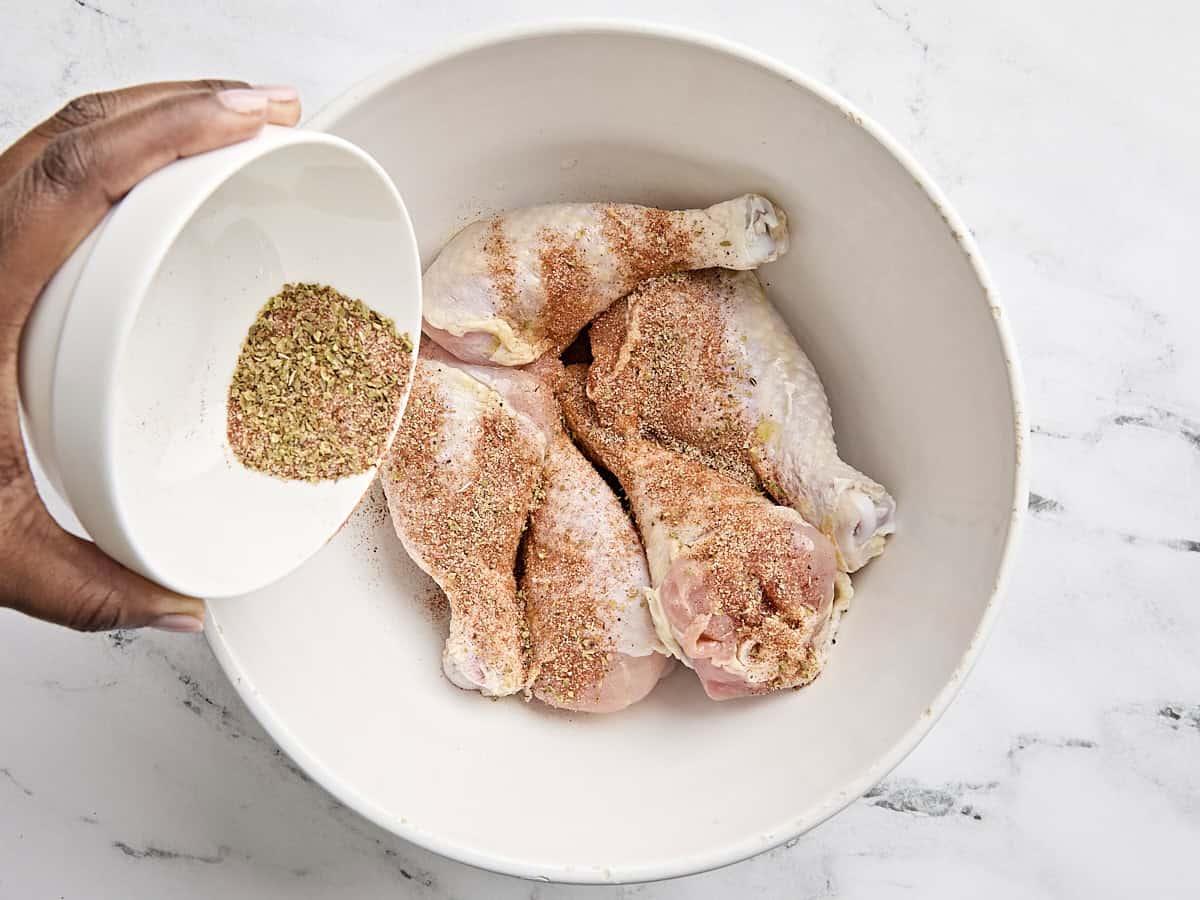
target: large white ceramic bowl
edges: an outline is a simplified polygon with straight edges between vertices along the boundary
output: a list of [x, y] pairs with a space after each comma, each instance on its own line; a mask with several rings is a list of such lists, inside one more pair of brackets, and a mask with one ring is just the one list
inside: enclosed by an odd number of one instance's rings
[[238, 464], [226, 438], [226, 396], [238, 354], [259, 308], [288, 281], [326, 282], [382, 311], [416, 339], [420, 321], [420, 268], [415, 238], [402, 201], [384, 171], [364, 152], [339, 138], [314, 132], [270, 126], [252, 140], [175, 162], [138, 184], [75, 251], [46, 287], [22, 336], [20, 384], [26, 435], [44, 472], [98, 545], [125, 565], [179, 592], [208, 597], [237, 595], [277, 580], [321, 548], [338, 529], [366, 491], [375, 472], [313, 484], [272, 478]]
[[440, 674], [441, 627], [426, 609], [432, 586], [407, 561], [376, 496], [331, 545], [287, 580], [258, 594], [212, 604], [211, 644], [250, 707], [291, 757], [342, 801], [396, 834], [467, 863], [525, 876], [567, 881], [646, 880], [695, 872], [756, 854], [808, 829], [861, 795], [915, 746], [956, 693], [992, 621], [1025, 495], [1020, 456], [1024, 433], [1012, 342], [968, 231], [922, 171], [894, 141], [827, 88], [766, 58], [719, 41], [654, 26], [573, 24], [512, 32], [390, 70], [348, 92], [313, 122], [368, 149], [395, 180], [412, 213], [426, 265], [456, 228], [489, 211], [548, 201], [606, 199], [696, 207], [746, 191], [761, 191], [783, 204], [795, 229], [791, 253], [762, 272], [771, 297], [810, 354], [828, 387], [841, 447], [850, 460], [891, 488], [899, 503], [899, 531], [886, 554], [855, 578], [858, 590], [826, 672], [806, 690], [718, 704], [706, 699], [693, 675], [680, 669], [634, 709], [607, 717], [564, 714], [514, 698], [493, 702], [452, 687]]

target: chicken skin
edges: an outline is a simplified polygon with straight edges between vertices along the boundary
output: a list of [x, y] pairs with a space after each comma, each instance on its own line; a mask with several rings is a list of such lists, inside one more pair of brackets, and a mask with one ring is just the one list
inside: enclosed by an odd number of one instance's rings
[[793, 509], [775, 504], [753, 488], [696, 460], [640, 435], [636, 429], [620, 430], [602, 425], [585, 393], [586, 368], [572, 365], [558, 387], [566, 424], [590, 456], [616, 476], [628, 497], [646, 549], [653, 588], [650, 607], [663, 644], [697, 673], [708, 696], [718, 700], [798, 686], [812, 681], [823, 667], [835, 624], [836, 553], [832, 544]]
[[563, 370], [557, 360], [544, 359], [532, 371], [458, 364], [463, 371], [497, 391], [513, 411], [535, 423], [547, 441], [541, 495], [531, 513], [522, 551], [523, 571], [520, 584], [530, 636], [530, 679], [533, 696], [553, 707], [600, 714], [618, 711], [644, 698], [672, 665], [653, 625], [646, 596], [650, 583], [645, 554], [635, 528], [610, 487], [570, 439], [563, 428], [552, 386]]
[[514, 570], [520, 539], [540, 481], [547, 443], [541, 428], [506, 405], [498, 393], [453, 366], [431, 359], [422, 348], [408, 405], [392, 449], [380, 473], [395, 529], [411, 558], [445, 591], [451, 611], [450, 630], [442, 656], [445, 674], [457, 686], [494, 697], [524, 691], [529, 679], [529, 641], [523, 606], [518, 595]]
[[895, 502], [883, 487], [842, 460], [837, 451], [829, 406], [818, 374], [767, 297], [754, 273], [714, 270], [671, 275], [647, 281], [597, 319], [589, 333], [594, 360], [589, 373], [588, 394], [605, 424], [636, 424], [642, 432], [749, 485], [759, 484], [779, 502], [792, 507], [836, 544], [841, 570], [852, 573], [883, 551], [887, 536], [894, 531]]
[[651, 581], [639, 536], [612, 490], [561, 428], [548, 445], [543, 500], [532, 515], [524, 548], [523, 582], [536, 678], [533, 684], [534, 696], [554, 707], [604, 714], [623, 709], [647, 696], [671, 665], [654, 628], [646, 594]]
[[590, 320], [646, 278], [679, 271], [719, 266], [731, 269], [750, 269], [775, 259], [788, 249], [786, 215], [763, 196], [747, 194], [704, 209], [671, 211], [618, 203], [566, 203], [518, 209], [470, 224], [449, 241], [423, 275], [425, 334], [448, 351], [465, 362], [511, 366], [527, 364], [546, 354], [557, 356]]

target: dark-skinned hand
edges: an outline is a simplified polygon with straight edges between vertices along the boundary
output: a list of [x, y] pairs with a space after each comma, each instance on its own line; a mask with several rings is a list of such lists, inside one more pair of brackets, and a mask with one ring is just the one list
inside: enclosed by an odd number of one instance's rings
[[77, 98], [0, 154], [0, 604], [50, 622], [82, 630], [151, 627], [180, 632], [198, 631], [203, 627], [204, 602], [179, 595], [153, 583], [108, 558], [95, 545], [66, 533], [49, 515], [35, 488], [20, 432], [18, 413], [18, 355], [22, 328], [47, 281], [114, 204], [144, 177], [175, 160], [251, 138], [267, 123], [294, 125], [301, 115], [297, 92], [287, 87], [251, 88], [242, 82], [215, 80], [150, 84]]

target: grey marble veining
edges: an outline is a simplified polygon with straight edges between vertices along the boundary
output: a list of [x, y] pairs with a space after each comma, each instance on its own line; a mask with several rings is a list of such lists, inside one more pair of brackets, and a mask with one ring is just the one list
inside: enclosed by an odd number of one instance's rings
[[[1133, 11], [1074, 0], [996, 4], [870, 0], [744, 4], [620, 0], [604, 11], [696, 26], [757, 47], [827, 81], [882, 122], [922, 161], [975, 231], [1007, 307], [1022, 356], [1032, 424], [1030, 515], [1008, 599], [987, 650], [958, 700], [926, 741], [889, 777], [841, 815], [791, 844], [727, 869], [669, 883], [605, 888], [562, 887], [503, 878], [447, 861], [393, 838], [337, 804], [282, 755], [243, 707], [201, 639], [157, 634], [75, 635], [0, 612], [0, 897], [508, 898], [945, 897], [1196, 897], [1195, 852], [1200, 845], [1200, 652], [1200, 306], [1191, 265], [1200, 224], [1200, 69], [1193, 47], [1200, 11], [1194, 4], [1150, 0]], [[66, 98], [91, 89], [158, 78], [219, 75], [299, 85], [310, 110], [386, 62], [433, 48], [453, 36], [514, 21], [574, 14], [574, 6], [540, 1], [440, 4], [213, 2], [202, 8], [121, 0], [0, 0], [6, 51], [0, 63], [0, 143], [6, 144]]]

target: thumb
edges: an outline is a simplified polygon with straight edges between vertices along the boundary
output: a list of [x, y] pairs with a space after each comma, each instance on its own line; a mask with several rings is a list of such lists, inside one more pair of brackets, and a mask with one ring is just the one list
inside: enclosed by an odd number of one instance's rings
[[75, 629], [89, 631], [148, 626], [170, 631], [195, 632], [203, 630], [204, 601], [181, 595], [155, 584], [107, 557], [97, 546], [67, 533], [51, 518], [35, 494], [21, 511], [21, 538], [7, 549], [14, 557], [6, 565], [7, 596], [2, 601], [24, 613]]

